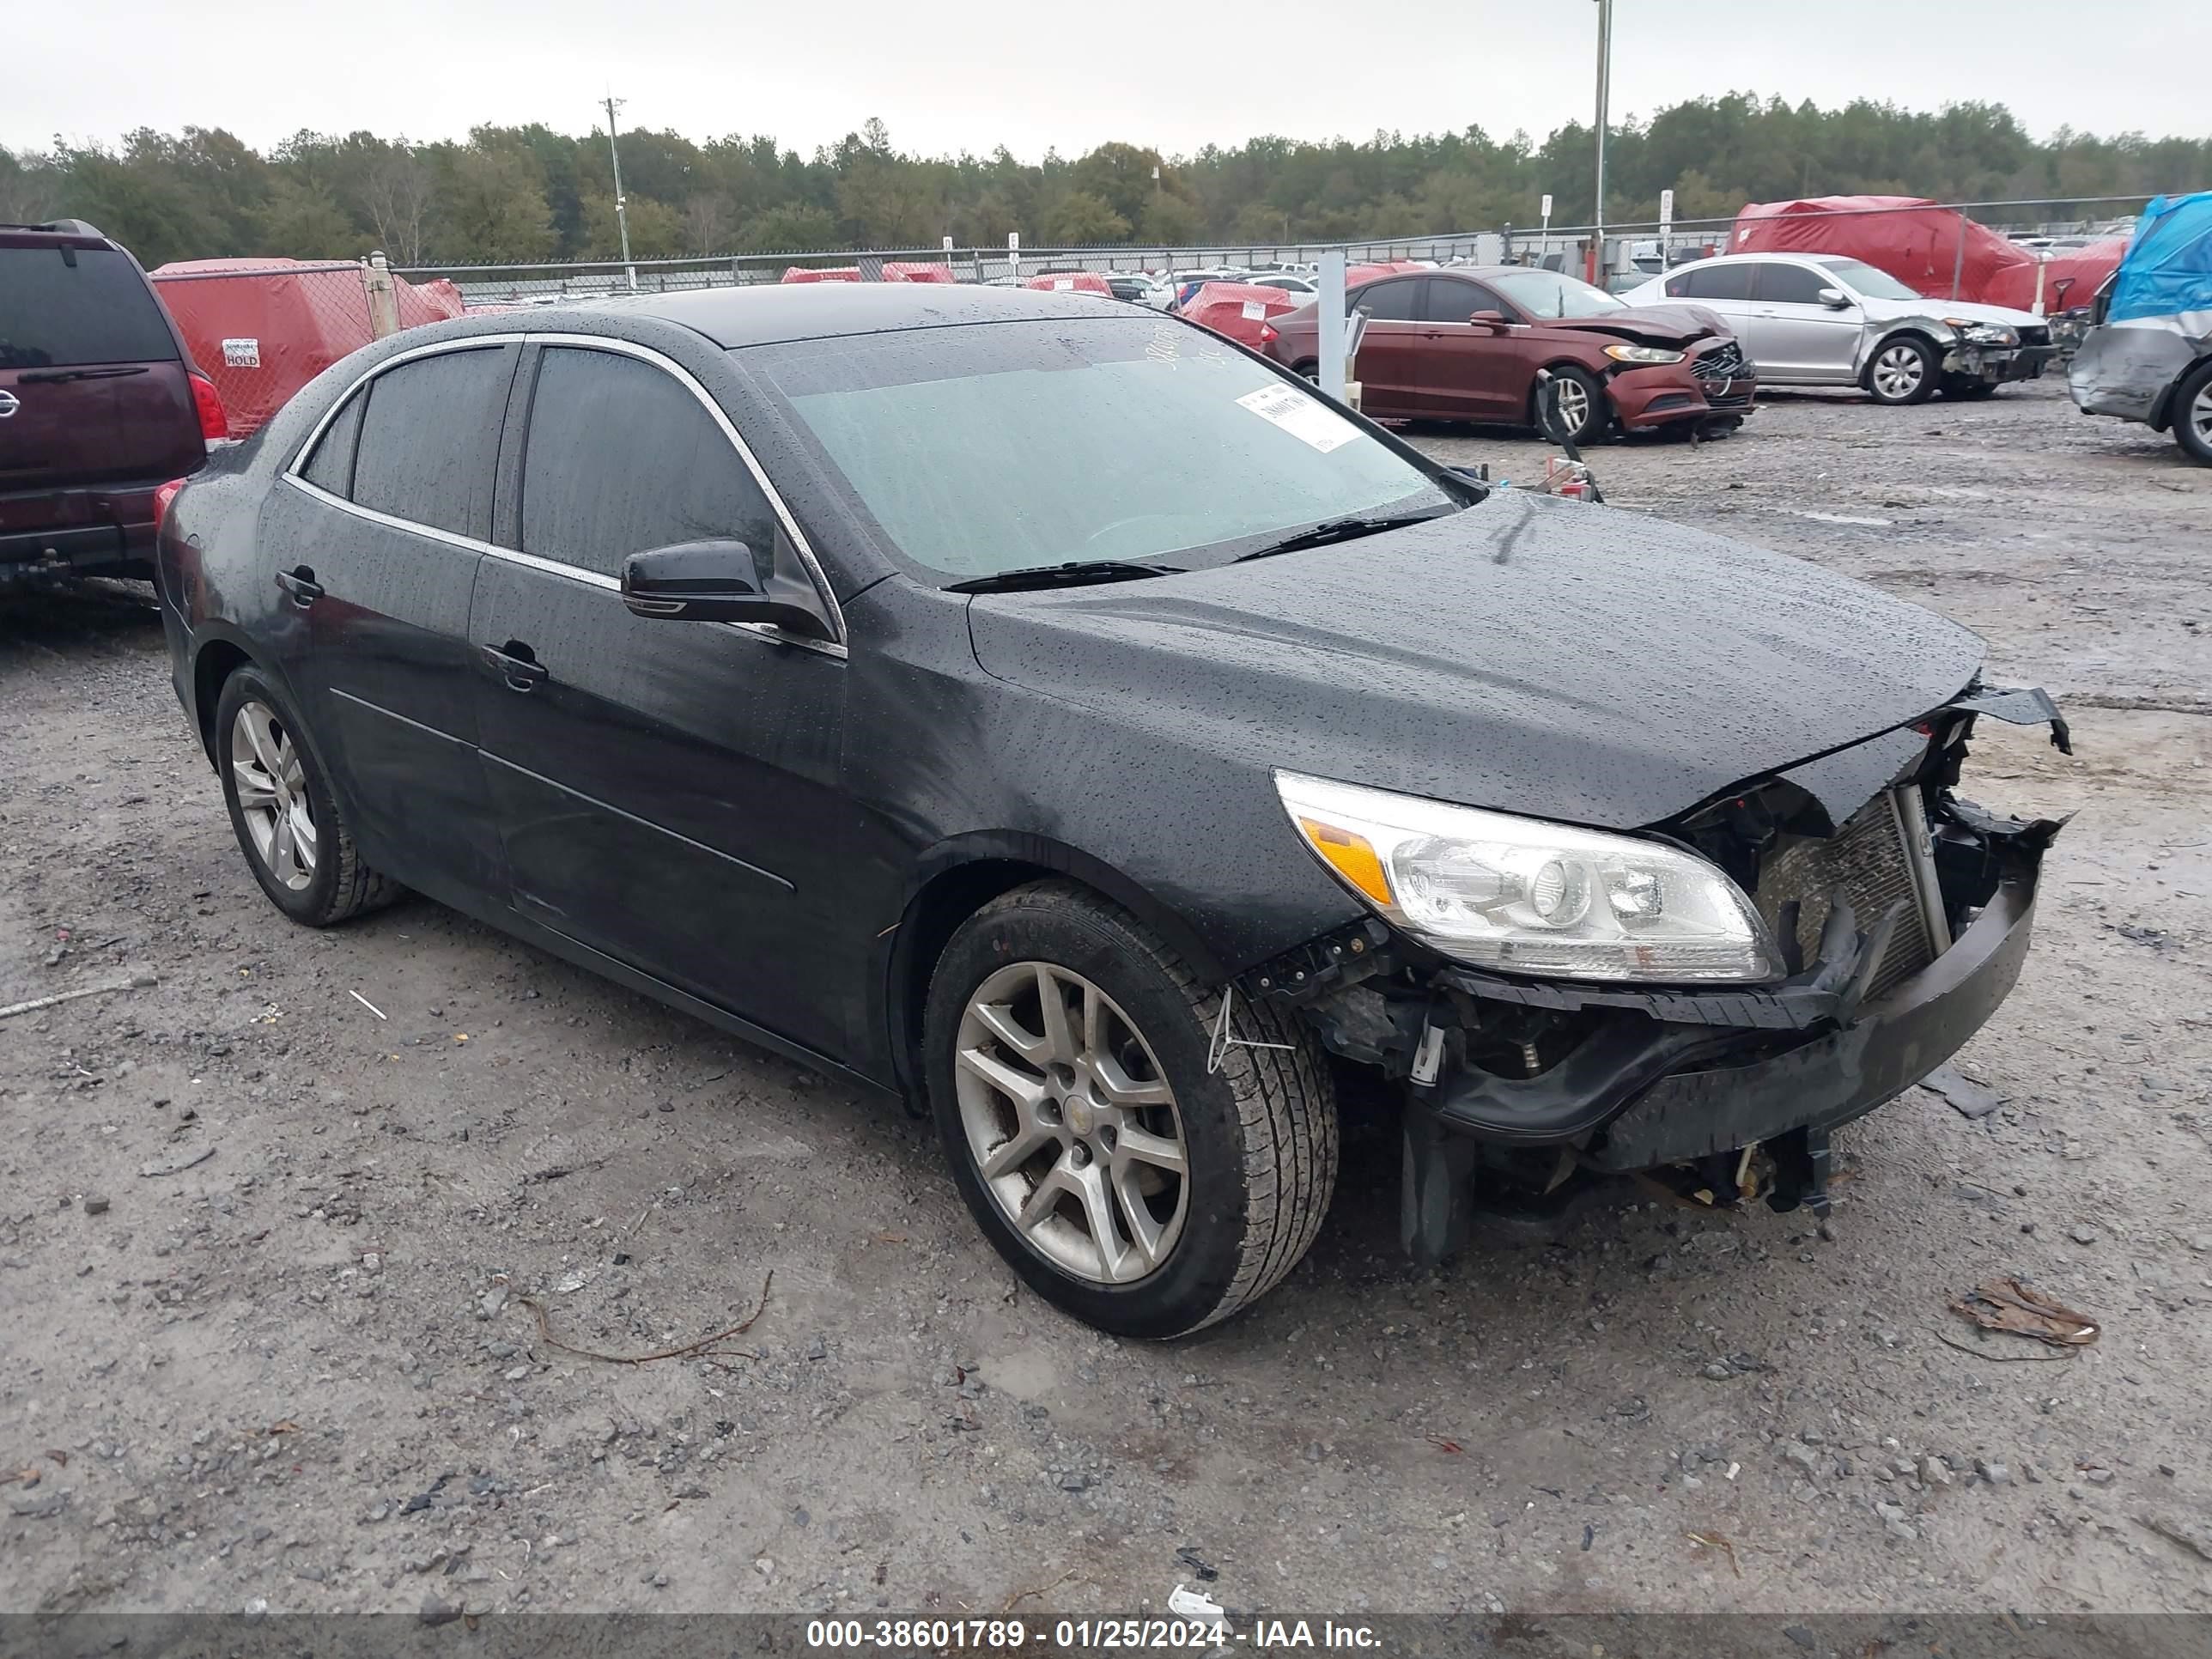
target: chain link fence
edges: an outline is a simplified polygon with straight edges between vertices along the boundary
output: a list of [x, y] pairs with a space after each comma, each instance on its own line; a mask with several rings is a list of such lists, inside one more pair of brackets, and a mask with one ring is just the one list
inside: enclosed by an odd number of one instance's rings
[[[783, 251], [681, 259], [419, 267], [398, 273], [412, 281], [450, 281], [471, 307], [558, 303], [621, 294], [780, 283], [790, 269], [855, 274], [860, 280], [902, 279], [901, 267], [936, 267], [934, 280], [1007, 285], [1069, 272], [1175, 274], [1218, 269], [1258, 272], [1310, 270], [1323, 252], [1341, 248], [1348, 265], [1407, 260], [1541, 265], [1620, 284], [1691, 260], [1732, 251], [1744, 217], [1534, 228], [1508, 225], [1489, 231], [1454, 231], [1352, 243], [1194, 243], [1173, 246], [956, 247]], [[1921, 215], [1928, 228], [1921, 251], [1932, 273], [1922, 290], [1945, 289], [1948, 255], [1960, 297], [1967, 297], [1976, 250], [2002, 243], [2021, 250], [2022, 268], [2056, 262], [2088, 243], [2127, 234], [2148, 195], [2124, 197], [1960, 203], [1842, 211], [1825, 217]], [[2027, 309], [2034, 286], [2032, 271], [2021, 305]]]
[[1135, 246], [808, 250], [681, 259], [556, 263], [525, 266], [425, 265], [396, 273], [413, 282], [450, 281], [472, 308], [560, 303], [631, 292], [675, 292], [691, 289], [779, 283], [789, 271], [854, 272], [860, 280], [898, 280], [918, 268], [941, 273], [921, 279], [1014, 286], [1042, 276], [1077, 272], [1165, 275], [1217, 270], [1267, 272], [1308, 270], [1324, 252], [1341, 246], [1350, 264], [1413, 259], [1474, 264], [1499, 263], [1506, 240], [1497, 232], [1470, 232], [1352, 244], [1200, 244]]
[[158, 270], [149, 276], [184, 335], [196, 365], [214, 383], [223, 401], [232, 437], [245, 438], [264, 423], [289, 397], [331, 363], [374, 339], [403, 329], [464, 313], [463, 296], [449, 285], [397, 281], [378, 255], [356, 262], [208, 261], [198, 267]]

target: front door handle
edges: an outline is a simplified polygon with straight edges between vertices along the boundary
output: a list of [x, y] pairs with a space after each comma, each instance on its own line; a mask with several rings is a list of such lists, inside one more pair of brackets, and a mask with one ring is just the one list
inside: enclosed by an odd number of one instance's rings
[[486, 644], [480, 647], [483, 656], [511, 690], [526, 693], [550, 678], [550, 672], [535, 659], [534, 652], [526, 644], [511, 640], [500, 646]]
[[289, 571], [280, 571], [275, 578], [276, 584], [289, 595], [296, 605], [303, 609], [307, 608], [325, 594], [325, 589], [315, 581], [313, 568], [303, 564]]

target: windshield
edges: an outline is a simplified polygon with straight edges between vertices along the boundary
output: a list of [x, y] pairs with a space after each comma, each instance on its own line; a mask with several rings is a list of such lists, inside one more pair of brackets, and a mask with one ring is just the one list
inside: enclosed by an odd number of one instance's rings
[[744, 353], [747, 367], [761, 369], [899, 553], [935, 577], [960, 580], [1063, 563], [1164, 559], [1176, 568], [1219, 563], [1301, 527], [1346, 517], [1455, 507], [1459, 501], [1417, 465], [1311, 393], [1203, 330], [1137, 313], [1127, 319], [961, 325], [755, 348]]
[[1626, 308], [1623, 301], [1598, 288], [1565, 273], [1528, 269], [1486, 274], [1484, 280], [1528, 316], [1540, 319], [1596, 316]]
[[1863, 297], [1897, 300], [1915, 300], [1921, 297], [1911, 289], [1888, 274], [1862, 261], [1848, 258], [1820, 258], [1814, 262], [1836, 273]]

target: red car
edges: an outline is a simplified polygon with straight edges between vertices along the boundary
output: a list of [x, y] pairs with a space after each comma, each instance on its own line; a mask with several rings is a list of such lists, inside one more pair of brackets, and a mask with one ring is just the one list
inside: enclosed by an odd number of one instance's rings
[[[1538, 372], [1550, 370], [1560, 421], [1577, 444], [1593, 441], [1614, 426], [1638, 431], [1685, 424], [1720, 430], [1740, 424], [1756, 392], [1752, 368], [1735, 338], [1717, 315], [1693, 306], [1629, 307], [1605, 291], [1565, 274], [1524, 267], [1468, 267], [1395, 274], [1366, 283], [1347, 292], [1346, 307], [1369, 317], [1352, 378], [1360, 382], [1362, 412], [1378, 418], [1426, 418], [1537, 426]], [[1318, 302], [1273, 319], [1267, 355], [1303, 374], [1315, 373], [1318, 352]]]

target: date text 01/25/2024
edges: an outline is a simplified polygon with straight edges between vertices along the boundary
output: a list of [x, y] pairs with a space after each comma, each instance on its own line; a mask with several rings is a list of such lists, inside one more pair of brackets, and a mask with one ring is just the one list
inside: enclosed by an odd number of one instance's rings
[[1041, 1648], [1075, 1655], [1150, 1650], [1212, 1653], [1237, 1649], [1261, 1652], [1304, 1650], [1379, 1650], [1380, 1638], [1371, 1626], [1324, 1620], [1260, 1618], [1241, 1631], [1225, 1618], [1184, 1619], [1115, 1618], [1059, 1619], [1048, 1626], [1012, 1619], [907, 1618], [885, 1620], [835, 1619], [810, 1620], [805, 1635], [809, 1648], [895, 1653], [1007, 1652]]

